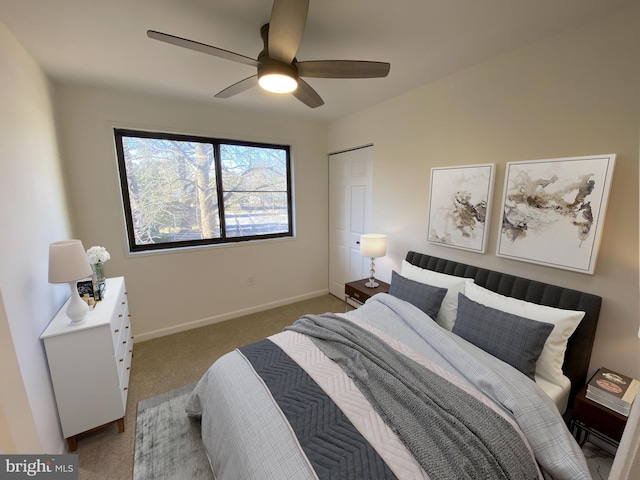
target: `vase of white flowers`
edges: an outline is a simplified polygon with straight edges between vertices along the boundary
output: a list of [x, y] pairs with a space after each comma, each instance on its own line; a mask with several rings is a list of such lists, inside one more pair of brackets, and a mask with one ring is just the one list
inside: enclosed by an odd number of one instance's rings
[[94, 292], [95, 301], [104, 299], [106, 287], [106, 281], [104, 273], [104, 263], [110, 259], [110, 255], [104, 247], [98, 246], [93, 246], [86, 251], [88, 260], [91, 265], [93, 270]]

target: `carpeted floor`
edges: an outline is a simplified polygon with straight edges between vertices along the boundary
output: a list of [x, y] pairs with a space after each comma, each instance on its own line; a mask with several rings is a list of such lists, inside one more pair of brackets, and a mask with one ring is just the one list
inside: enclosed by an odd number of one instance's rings
[[280, 331], [306, 313], [344, 312], [344, 301], [330, 294], [321, 297], [250, 315], [220, 323], [135, 344], [125, 422], [125, 432], [119, 435], [115, 425], [83, 435], [78, 440], [79, 480], [124, 480], [133, 478], [133, 470], [137, 403], [195, 382], [217, 358], [237, 347], [242, 346]]

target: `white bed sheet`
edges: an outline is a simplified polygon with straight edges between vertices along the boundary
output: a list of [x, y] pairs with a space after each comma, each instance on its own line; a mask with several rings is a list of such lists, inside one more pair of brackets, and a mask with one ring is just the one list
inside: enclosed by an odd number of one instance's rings
[[567, 408], [571, 387], [571, 383], [569, 378], [565, 376], [562, 377], [563, 383], [560, 385], [551, 382], [540, 376], [535, 375], [535, 381], [542, 389], [553, 401], [556, 405], [561, 415], [564, 414]]

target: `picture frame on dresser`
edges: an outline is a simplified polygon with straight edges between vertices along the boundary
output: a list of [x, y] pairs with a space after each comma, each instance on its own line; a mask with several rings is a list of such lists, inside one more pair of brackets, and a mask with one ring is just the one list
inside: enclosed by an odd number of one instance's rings
[[70, 453], [76, 451], [78, 435], [115, 423], [123, 433], [133, 348], [133, 340], [127, 293], [124, 276], [106, 279], [110, 294], [88, 313], [82, 322], [72, 324], [66, 313], [66, 302], [40, 337], [44, 343], [52, 383], [56, 400], [63, 436], [67, 440]]
[[84, 295], [88, 295], [93, 298], [94, 296], [94, 285], [93, 280], [89, 279], [90, 280], [81, 280], [77, 282], [78, 295], [82, 298], [84, 298]]

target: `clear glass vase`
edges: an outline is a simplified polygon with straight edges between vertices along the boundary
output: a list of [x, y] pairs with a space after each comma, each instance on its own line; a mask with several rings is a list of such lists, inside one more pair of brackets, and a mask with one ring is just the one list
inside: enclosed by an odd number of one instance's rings
[[96, 301], [103, 300], [106, 288], [106, 281], [104, 273], [104, 262], [98, 262], [92, 265], [93, 272], [94, 290], [94, 297]]

